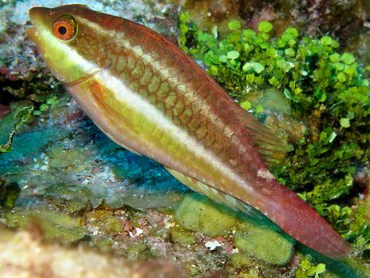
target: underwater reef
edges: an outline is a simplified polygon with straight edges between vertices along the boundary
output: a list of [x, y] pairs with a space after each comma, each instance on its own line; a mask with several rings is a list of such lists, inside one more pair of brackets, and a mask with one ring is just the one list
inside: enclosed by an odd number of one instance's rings
[[125, 272], [133, 274], [142, 268], [142, 278], [157, 272], [159, 277], [264, 277], [366, 277], [370, 270], [370, 172], [369, 168], [370, 142], [370, 49], [370, 7], [367, 1], [309, 1], [302, 3], [291, 1], [223, 1], [172, 1], [156, 3], [152, 1], [77, 1], [100, 11], [128, 18], [153, 28], [179, 44], [181, 48], [200, 63], [240, 105], [291, 145], [291, 151], [284, 157], [274, 157], [268, 161], [270, 169], [281, 182], [296, 192], [332, 225], [353, 246], [351, 257], [340, 263], [331, 261], [309, 250], [285, 234], [268, 220], [264, 221], [236, 212], [190, 190], [178, 182], [157, 163], [121, 148], [100, 132], [54, 78], [41, 60], [35, 46], [24, 34], [28, 24], [28, 9], [33, 6], [56, 6], [53, 1], [0, 1], [0, 16], [6, 19], [0, 23], [0, 200], [1, 238], [0, 271], [10, 275], [24, 271], [26, 277], [42, 277], [47, 269], [51, 277], [55, 277], [59, 266], [49, 258], [36, 260], [31, 255], [36, 249], [48, 254], [53, 253], [58, 261], [74, 262], [68, 276], [82, 277], [94, 269], [81, 259], [90, 256], [100, 273], [109, 277], [121, 277]]

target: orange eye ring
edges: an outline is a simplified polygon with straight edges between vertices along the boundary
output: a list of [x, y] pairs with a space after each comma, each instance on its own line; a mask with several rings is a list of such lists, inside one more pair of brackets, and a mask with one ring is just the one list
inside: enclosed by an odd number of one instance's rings
[[53, 26], [53, 30], [54, 34], [57, 38], [61, 40], [66, 41], [70, 40], [74, 38], [77, 32], [77, 27], [76, 22], [72, 16], [66, 15], [62, 15], [55, 20]]

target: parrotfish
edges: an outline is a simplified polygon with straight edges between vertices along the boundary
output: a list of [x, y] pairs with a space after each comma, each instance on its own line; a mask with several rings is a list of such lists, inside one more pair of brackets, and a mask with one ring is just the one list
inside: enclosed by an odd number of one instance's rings
[[338, 259], [350, 253], [350, 246], [329, 224], [295, 193], [279, 183], [268, 169], [263, 154], [283, 152], [283, 145], [271, 131], [261, 124], [242, 108], [196, 63], [165, 37], [146, 27], [126, 19], [94, 11], [83, 5], [68, 5], [52, 9], [37, 7], [30, 9], [30, 16], [33, 26], [27, 30], [29, 36], [37, 45], [43, 58], [52, 72], [64, 85], [79, 105], [100, 129], [116, 143], [136, 153], [144, 155], [160, 163], [175, 177], [190, 188], [232, 208], [247, 213], [251, 213], [251, 207], [260, 211], [289, 235], [310, 248], [333, 259]]

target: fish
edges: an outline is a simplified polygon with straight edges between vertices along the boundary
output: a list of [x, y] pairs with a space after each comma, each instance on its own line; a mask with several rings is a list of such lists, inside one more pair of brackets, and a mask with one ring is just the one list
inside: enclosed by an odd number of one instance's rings
[[137, 154], [144, 155], [160, 163], [177, 179], [192, 189], [234, 209], [250, 215], [255, 208], [276, 224], [286, 233], [309, 248], [337, 261], [350, 253], [350, 245], [320, 215], [295, 193], [281, 184], [268, 169], [267, 162], [269, 155], [284, 153], [286, 148], [278, 137], [237, 104], [199, 65], [172, 42], [149, 28], [129, 20], [95, 11], [83, 5], [67, 5], [55, 8], [35, 7], [29, 11], [32, 26], [27, 31], [28, 36], [34, 41], [51, 72], [59, 79], [81, 108], [106, 135], [119, 145]]

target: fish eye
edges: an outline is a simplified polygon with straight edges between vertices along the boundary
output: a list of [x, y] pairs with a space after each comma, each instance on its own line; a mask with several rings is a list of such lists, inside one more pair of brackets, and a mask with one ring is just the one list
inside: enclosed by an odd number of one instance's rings
[[56, 18], [56, 19], [53, 24], [53, 31], [55, 36], [59, 39], [65, 41], [71, 40], [72, 39], [76, 36], [77, 32], [77, 26], [76, 21], [73, 16], [69, 15], [65, 14], [67, 15], [62, 15]]

